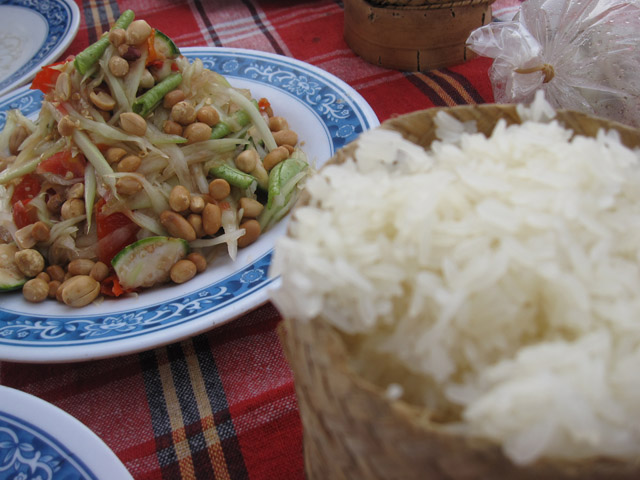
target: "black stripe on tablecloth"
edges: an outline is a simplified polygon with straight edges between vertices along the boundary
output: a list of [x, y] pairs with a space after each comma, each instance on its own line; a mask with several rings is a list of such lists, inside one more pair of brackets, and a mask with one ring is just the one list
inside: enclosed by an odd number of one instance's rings
[[215, 46], [223, 46], [223, 45], [213, 25], [210, 21], [205, 10], [204, 6], [200, 0], [194, 0], [194, 4], [202, 21], [206, 27], [207, 31], [211, 38]]
[[201, 371], [203, 380], [211, 408], [217, 433], [226, 462], [230, 478], [234, 480], [245, 480], [249, 477], [235, 429], [224, 389], [215, 361], [211, 351], [211, 347], [205, 335], [201, 335], [192, 339], [195, 351]]
[[466, 91], [477, 104], [481, 104], [486, 103], [486, 101], [475, 88], [471, 82], [464, 76], [447, 68], [440, 70], [447, 75], [455, 79]]
[[139, 354], [147, 400], [149, 404], [151, 421], [156, 445], [156, 453], [163, 477], [168, 479], [181, 477], [178, 460], [173, 441], [171, 424], [159, 371], [159, 365], [154, 351], [150, 350]]
[[411, 73], [404, 73], [405, 77], [425, 95], [428, 97], [435, 106], [447, 106], [445, 100], [431, 87], [424, 82], [418, 75]]
[[250, 13], [254, 22], [259, 29], [261, 33], [265, 36], [274, 49], [275, 53], [279, 54], [284, 55], [284, 51], [269, 30], [263, 22], [258, 13], [256, 9], [251, 0], [241, 0]]
[[176, 394], [179, 404], [187, 441], [193, 462], [194, 474], [196, 478], [214, 478], [214, 472], [208, 452], [201, 421], [198, 406], [192, 386], [188, 366], [185, 360], [185, 353], [181, 344], [174, 344], [166, 347]]
[[429, 78], [431, 80], [437, 84], [449, 95], [456, 105], [462, 105], [468, 103], [461, 94], [459, 90], [453, 85], [449, 81], [449, 80], [439, 75], [437, 75], [428, 71], [423, 73], [425, 77]]
[[[92, 2], [83, 2], [83, 9], [85, 21], [87, 29], [89, 44], [94, 43], [98, 39], [102, 32], [106, 31], [110, 28], [111, 24], [115, 22], [120, 15], [120, 12], [117, 0], [110, 0], [107, 2], [96, 0], [92, 6]], [[93, 12], [94, 8], [97, 11], [100, 23], [99, 27], [94, 21]], [[113, 13], [113, 18], [110, 18], [107, 11], [107, 5], [109, 5]]]

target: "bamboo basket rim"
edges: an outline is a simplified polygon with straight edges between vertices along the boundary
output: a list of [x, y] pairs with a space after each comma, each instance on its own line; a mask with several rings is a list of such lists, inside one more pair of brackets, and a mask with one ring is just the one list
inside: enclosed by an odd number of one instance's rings
[[[496, 0], [363, 0], [372, 7], [376, 8], [400, 10], [424, 10], [437, 9], [472, 6], [489, 4], [493, 4]], [[348, 2], [351, 0], [344, 0]]]

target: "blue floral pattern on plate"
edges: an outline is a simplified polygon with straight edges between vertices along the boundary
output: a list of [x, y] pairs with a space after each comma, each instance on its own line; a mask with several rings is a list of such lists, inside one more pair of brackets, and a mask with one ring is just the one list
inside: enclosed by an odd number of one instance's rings
[[55, 438], [25, 420], [0, 411], [0, 480], [50, 480], [58, 478], [63, 478], [67, 480], [86, 479], [97, 479], [96, 475], [91, 472], [79, 459]]
[[40, 15], [47, 24], [48, 30], [44, 41], [39, 50], [25, 63], [9, 76], [0, 82], [0, 92], [5, 92], [25, 82], [34, 76], [38, 67], [45, 65], [54, 61], [73, 39], [79, 26], [79, 18], [78, 9], [72, 0], [3, 0], [0, 5], [13, 6], [27, 8]]
[[[149, 348], [169, 342], [166, 335], [168, 328], [176, 332], [175, 338], [184, 338], [186, 324], [191, 336], [213, 327], [209, 318], [215, 314], [216, 324], [243, 313], [267, 300], [266, 288], [277, 280], [268, 276], [272, 253], [270, 249], [249, 264], [210, 284], [195, 288], [185, 296], [123, 312], [99, 315], [81, 314], [60, 318], [12, 310], [0, 305], [0, 358], [27, 360], [30, 351], [40, 350], [37, 361], [66, 361], [81, 358], [96, 358], [139, 350], [139, 346], [130, 343], [131, 339], [145, 337], [144, 347]], [[377, 117], [358, 93], [339, 79], [316, 67], [284, 56], [239, 49], [215, 48], [189, 48], [182, 51], [189, 58], [200, 58], [205, 66], [226, 76], [234, 84], [234, 78], [242, 79], [284, 92], [322, 122], [331, 154], [353, 140], [362, 132], [378, 125]], [[7, 109], [18, 108], [26, 115], [32, 115], [40, 109], [41, 93], [22, 88], [0, 102], [0, 128], [5, 124]], [[109, 344], [104, 352], [97, 354], [76, 347]], [[43, 346], [45, 350], [75, 348], [77, 353], [60, 355], [52, 352], [42, 355]], [[7, 347], [23, 348], [14, 355]], [[129, 341], [126, 346], [117, 342]]]

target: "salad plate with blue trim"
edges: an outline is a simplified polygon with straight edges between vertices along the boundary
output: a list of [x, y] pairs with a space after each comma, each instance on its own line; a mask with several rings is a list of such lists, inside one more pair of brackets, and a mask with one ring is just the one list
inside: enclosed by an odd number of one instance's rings
[[[143, 291], [140, 295], [108, 300], [77, 309], [52, 301], [36, 304], [27, 303], [20, 292], [0, 293], [0, 360], [40, 363], [80, 361], [124, 355], [172, 343], [199, 334], [230, 321], [267, 302], [270, 291], [280, 279], [268, 275], [275, 240], [286, 232], [287, 218], [271, 228], [249, 247], [240, 250], [236, 259], [218, 258], [205, 271], [184, 284], [171, 284]], [[379, 122], [371, 107], [354, 89], [341, 80], [319, 68], [291, 58], [264, 52], [229, 48], [191, 47], [182, 49], [182, 54], [190, 59], [201, 58], [205, 67], [223, 74], [234, 87], [249, 89], [254, 98], [267, 98], [276, 115], [283, 116], [298, 134], [300, 145], [311, 165], [317, 168], [333, 156], [336, 151], [357, 138], [362, 132], [377, 126]], [[35, 118], [39, 111], [42, 97], [40, 92], [23, 87], [0, 99], [0, 130], [4, 125], [7, 110], [18, 108], [29, 118]]]
[[73, 40], [78, 30], [80, 21], [79, 8], [73, 0], [0, 0], [0, 96], [30, 81], [42, 66], [52, 63], [60, 56]]
[[57, 407], [39, 398], [16, 389], [0, 386], [0, 480], [9, 479], [71, 480], [104, 479], [131, 479], [132, 477], [113, 451], [95, 434], [78, 420]]

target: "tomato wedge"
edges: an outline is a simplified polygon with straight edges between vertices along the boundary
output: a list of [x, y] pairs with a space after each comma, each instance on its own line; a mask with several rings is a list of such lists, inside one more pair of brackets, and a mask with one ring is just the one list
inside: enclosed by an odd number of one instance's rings
[[86, 160], [83, 154], [72, 155], [71, 151], [67, 150], [57, 153], [42, 161], [38, 166], [36, 170], [37, 173], [51, 173], [67, 179], [79, 179], [83, 178], [86, 165]]
[[38, 218], [36, 209], [29, 206], [28, 203], [40, 193], [41, 185], [40, 181], [36, 175], [32, 174], [25, 175], [14, 189], [11, 199], [12, 209], [12, 217], [15, 225], [19, 229], [36, 222]]
[[98, 258], [104, 263], [109, 265], [114, 256], [123, 248], [137, 240], [136, 236], [140, 228], [123, 213], [117, 212], [107, 215], [101, 212], [105, 203], [104, 199], [100, 199], [96, 206], [96, 220], [98, 243]]
[[72, 57], [70, 57], [65, 60], [41, 67], [41, 69], [35, 76], [31, 84], [30, 89], [39, 90], [46, 94], [52, 91], [55, 87], [57, 79], [61, 72], [56, 66], [64, 64], [72, 59]]

